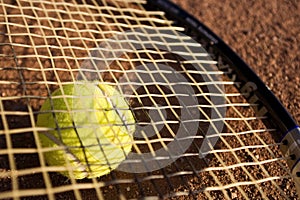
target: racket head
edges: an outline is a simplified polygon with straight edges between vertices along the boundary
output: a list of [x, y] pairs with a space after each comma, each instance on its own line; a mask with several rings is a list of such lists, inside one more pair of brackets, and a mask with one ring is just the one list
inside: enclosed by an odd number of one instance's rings
[[[2, 157], [5, 161], [4, 184], [4, 196], [8, 197], [32, 195], [26, 193], [28, 187], [49, 198], [70, 197], [82, 198], [89, 197], [102, 197], [111, 198], [124, 195], [129, 198], [153, 196], [160, 197], [182, 196], [201, 197], [232, 197], [228, 190], [240, 197], [247, 197], [255, 190], [255, 195], [265, 197], [267, 192], [260, 187], [270, 188], [275, 187], [274, 195], [284, 197], [290, 196], [280, 188], [285, 182], [290, 182], [291, 172], [282, 160], [287, 159], [278, 154], [278, 140], [268, 142], [271, 137], [278, 138], [296, 124], [278, 101], [243, 61], [215, 35], [202, 25], [202, 31], [196, 20], [169, 2], [161, 1], [151, 1], [148, 5], [132, 4], [128, 9], [128, 2], [112, 1], [105, 1], [94, 7], [91, 1], [89, 6], [72, 3], [24, 2], [11, 6], [6, 3], [2, 13], [11, 12], [19, 16], [19, 22], [15, 22], [13, 15], [4, 28], [3, 40], [4, 62], [10, 63], [4, 71], [11, 71], [14, 76], [2, 78], [10, 83], [4, 85], [4, 90], [8, 97], [2, 100], [2, 136], [5, 140]], [[56, 172], [64, 169], [48, 166], [43, 160], [43, 155], [38, 145], [38, 135], [42, 130], [35, 125], [35, 118], [43, 101], [50, 96], [54, 89], [63, 87], [68, 82], [75, 82], [87, 79], [95, 81], [94, 76], [100, 81], [116, 87], [128, 101], [136, 118], [138, 130], [156, 130], [159, 134], [149, 134], [148, 142], [142, 132], [136, 135], [136, 146], [133, 152], [153, 153], [154, 149], [164, 149], [181, 130], [178, 124], [182, 122], [182, 137], [176, 139], [186, 141], [192, 138], [191, 143], [174, 143], [178, 154], [167, 151], [157, 157], [134, 157], [124, 162], [123, 170], [115, 171], [104, 177], [88, 180], [67, 179]], [[146, 34], [135, 38], [135, 45], [143, 42], [146, 36], [158, 36], [159, 40], [153, 47], [153, 39], [147, 40], [152, 46], [147, 52], [143, 52], [144, 48], [134, 48], [135, 52], [131, 52], [129, 47], [123, 48], [134, 40], [129, 36], [142, 34]], [[202, 71], [197, 66], [199, 62], [192, 62], [180, 48], [174, 34], [190, 52], [199, 42], [183, 42], [187, 40], [200, 41], [206, 51], [192, 52], [193, 61], [201, 60]], [[129, 50], [123, 57], [112, 55], [98, 55], [104, 51], [119, 53], [111, 40], [116, 41], [124, 41], [122, 48]], [[250, 106], [263, 107], [269, 112], [257, 117]], [[209, 155], [199, 156], [202, 144], [214, 143], [217, 135], [219, 142], [205, 147], [203, 151], [210, 150]], [[261, 123], [264, 118], [273, 119], [271, 128]], [[142, 32], [130, 27], [132, 19], [136, 19], [131, 26], [143, 24]], [[167, 19], [161, 10], [155, 11], [160, 6], [177, 24]], [[174, 161], [166, 166], [159, 162], [159, 158]], [[184, 101], [185, 91], [195, 100]], [[13, 31], [29, 34], [25, 40]], [[197, 123], [196, 130], [189, 130], [190, 122]], [[177, 93], [174, 84], [187, 89]], [[14, 91], [9, 90], [12, 83], [20, 86]], [[137, 168], [129, 167], [135, 160], [139, 160]], [[156, 162], [152, 162], [153, 169], [144, 163], [152, 159]], [[200, 105], [195, 111], [181, 108], [195, 108], [195, 103]], [[238, 181], [234, 174], [241, 174], [242, 178]], [[246, 101], [256, 96], [257, 102]], [[249, 90], [253, 86], [249, 82], [254, 83], [257, 90]], [[106, 23], [115, 24], [113, 28], [107, 27]], [[140, 174], [132, 173], [141, 167]], [[32, 16], [40, 16], [40, 20], [34, 20]], [[28, 33], [29, 20], [33, 24]], [[48, 194], [46, 188], [56, 190]], [[185, 21], [178, 21], [172, 14]], [[243, 94], [246, 98], [239, 94], [244, 86]], [[37, 7], [46, 8], [47, 13]], [[167, 31], [162, 29], [167, 23]], [[208, 52], [205, 56], [197, 54]], [[140, 11], [145, 6], [148, 10]], [[177, 118], [183, 116], [187, 113], [186, 118]], [[284, 116], [283, 121], [277, 116]], [[121, 18], [123, 14], [130, 17]], [[182, 25], [187, 26], [183, 32]], [[260, 172], [252, 175], [255, 170]], [[188, 185], [192, 180], [193, 186]], [[239, 78], [233, 80], [234, 75]], [[16, 189], [22, 193], [15, 193]], [[185, 149], [179, 146], [190, 147]], [[103, 64], [103, 58], [107, 59]], [[194, 31], [196, 35], [190, 34]]]

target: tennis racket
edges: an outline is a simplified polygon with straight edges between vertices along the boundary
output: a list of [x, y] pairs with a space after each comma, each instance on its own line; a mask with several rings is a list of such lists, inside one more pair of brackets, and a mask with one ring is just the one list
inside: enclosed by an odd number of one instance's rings
[[[279, 101], [244, 61], [216, 35], [200, 22], [185, 11], [167, 0], [108, 0], [58, 1], [23, 0], [11, 1], [0, 2], [0, 57], [1, 61], [0, 72], [0, 199], [297, 199], [297, 190], [299, 186], [300, 166], [299, 138], [300, 128]], [[93, 165], [98, 163], [89, 163], [87, 158], [83, 158], [86, 162], [82, 163], [72, 149], [79, 149], [84, 156], [88, 147], [83, 145], [68, 147], [61, 138], [62, 131], [55, 113], [67, 112], [55, 109], [49, 110], [56, 122], [56, 127], [38, 126], [37, 121], [38, 116], [45, 111], [40, 110], [45, 101], [54, 101], [53, 91], [58, 90], [63, 91], [65, 85], [78, 83], [105, 84], [118, 90], [119, 97], [128, 103], [128, 109], [134, 117], [134, 123], [128, 123], [121, 114], [124, 109], [108, 99], [111, 104], [110, 111], [117, 113], [122, 121], [110, 126], [135, 127], [131, 151], [122, 162], [117, 163], [118, 167], [99, 177], [77, 179], [73, 174], [72, 167], [67, 157], [83, 166], [85, 174], [90, 174]], [[40, 143], [40, 135], [47, 135], [66, 155], [66, 164], [61, 166], [48, 164], [46, 152], [55, 150], [43, 147]], [[72, 129], [77, 132], [86, 126], [92, 126], [88, 123], [79, 126], [74, 121]], [[92, 145], [101, 151], [101, 143], [98, 138]], [[58, 137], [49, 136], [49, 131], [54, 129]], [[107, 160], [108, 167], [117, 165]], [[60, 95], [64, 98], [70, 98], [65, 95]]]

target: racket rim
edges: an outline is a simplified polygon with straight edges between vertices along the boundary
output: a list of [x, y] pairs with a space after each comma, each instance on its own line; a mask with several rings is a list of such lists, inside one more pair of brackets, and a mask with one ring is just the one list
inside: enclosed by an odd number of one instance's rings
[[[272, 126], [277, 126], [285, 135], [291, 131], [299, 127], [296, 121], [288, 111], [282, 103], [275, 95], [271, 90], [245, 61], [227, 44], [218, 36], [207, 26], [179, 6], [169, 0], [147, 0], [147, 6], [150, 8], [156, 7], [159, 10], [163, 10], [166, 14], [172, 16], [169, 18], [173, 18], [183, 22], [184, 21], [187, 27], [191, 29], [196, 32], [196, 34], [200, 35], [210, 41], [210, 47], [214, 48], [221, 55], [216, 55], [220, 57], [225, 57], [234, 64], [230, 68], [236, 71], [234, 72], [238, 75], [235, 81], [243, 83], [235, 86], [239, 91], [249, 83], [254, 83], [257, 88], [251, 92], [258, 96], [260, 102], [255, 102], [265, 107], [272, 118], [276, 120], [275, 124]], [[248, 103], [252, 95], [246, 99]], [[217, 65], [218, 69], [222, 71], [222, 69]], [[275, 110], [272, 108], [276, 108]]]

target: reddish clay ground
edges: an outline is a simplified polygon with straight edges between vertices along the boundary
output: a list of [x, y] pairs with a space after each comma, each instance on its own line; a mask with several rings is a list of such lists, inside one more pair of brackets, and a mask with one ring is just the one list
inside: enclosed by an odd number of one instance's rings
[[287, 1], [283, 0], [262, 0], [258, 1], [236, 0], [227, 0], [223, 1], [217, 0], [173, 0], [179, 5], [186, 9], [204, 23], [218, 35], [238, 53], [252, 68], [269, 87], [282, 102], [299, 124], [300, 120], [300, 97], [299, 93], [300, 85], [300, 77], [299, 73], [300, 69], [300, 1], [294, 0]]

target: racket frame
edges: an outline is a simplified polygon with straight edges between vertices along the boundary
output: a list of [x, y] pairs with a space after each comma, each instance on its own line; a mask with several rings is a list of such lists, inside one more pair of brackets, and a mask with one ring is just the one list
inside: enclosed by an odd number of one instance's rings
[[263, 117], [262, 120], [267, 128], [276, 128], [278, 135], [273, 134], [275, 141], [281, 143], [280, 148], [284, 156], [291, 159], [287, 159], [287, 163], [293, 176], [298, 193], [300, 195], [300, 127], [270, 89], [264, 83], [245, 61], [232, 50], [229, 46], [204, 24], [175, 4], [168, 0], [148, 0], [146, 5], [147, 9], [164, 11], [167, 18], [174, 21], [174, 24], [185, 28], [184, 34], [191, 36], [191, 32], [194, 39], [204, 46], [212, 58], [218, 62], [217, 66], [219, 70], [223, 72], [235, 83], [235, 87], [239, 90], [244, 97], [251, 105], [257, 117]]

